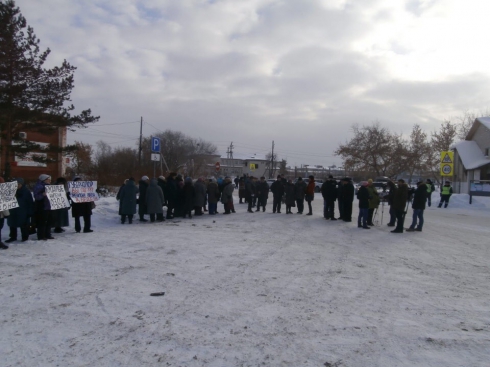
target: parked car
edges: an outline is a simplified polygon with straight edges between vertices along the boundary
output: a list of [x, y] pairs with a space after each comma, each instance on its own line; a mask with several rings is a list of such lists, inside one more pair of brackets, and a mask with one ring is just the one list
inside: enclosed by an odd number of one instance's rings
[[[387, 186], [386, 182], [373, 182], [373, 184], [372, 184], [376, 189], [380, 197], [381, 198], [382, 198], [388, 194]], [[357, 193], [361, 185], [361, 183], [359, 183], [355, 185], [355, 193], [357, 196]]]
[[270, 189], [270, 188], [273, 182], [277, 180], [274, 179], [267, 179], [266, 181], [269, 186], [269, 191]]
[[[324, 182], [324, 180], [320, 179], [315, 179], [315, 192], [317, 193], [321, 192], [321, 188]], [[303, 178], [303, 181], [308, 185], [309, 182], [309, 178]], [[295, 184], [297, 181], [297, 179], [295, 179], [294, 182]]]

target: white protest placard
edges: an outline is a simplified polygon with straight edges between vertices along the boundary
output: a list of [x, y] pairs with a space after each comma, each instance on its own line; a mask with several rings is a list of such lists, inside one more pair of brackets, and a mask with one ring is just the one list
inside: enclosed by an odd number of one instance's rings
[[15, 196], [18, 186], [18, 182], [10, 182], [6, 183], [0, 183], [0, 211], [8, 210], [13, 209], [19, 207], [19, 205]]
[[70, 194], [72, 201], [78, 203], [87, 202], [91, 202], [99, 200], [99, 197], [96, 191], [97, 189], [97, 181], [69, 181], [68, 184], [68, 190]]
[[55, 210], [70, 207], [70, 205], [67, 198], [65, 189], [63, 185], [46, 185], [45, 187], [47, 196], [50, 202], [51, 206], [51, 210]]

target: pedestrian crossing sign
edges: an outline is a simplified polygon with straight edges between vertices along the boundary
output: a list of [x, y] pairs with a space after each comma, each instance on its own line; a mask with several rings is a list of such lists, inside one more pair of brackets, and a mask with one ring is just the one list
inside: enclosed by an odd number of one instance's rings
[[453, 154], [455, 153], [448, 151], [450, 152], [446, 151], [441, 153], [441, 163], [453, 163]]

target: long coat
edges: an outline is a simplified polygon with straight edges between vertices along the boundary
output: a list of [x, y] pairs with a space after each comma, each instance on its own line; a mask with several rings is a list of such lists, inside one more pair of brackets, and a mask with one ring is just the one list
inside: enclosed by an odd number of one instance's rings
[[20, 207], [10, 209], [10, 215], [7, 219], [7, 223], [9, 227], [24, 227], [30, 223], [30, 218], [34, 213], [34, 203], [32, 195], [29, 189], [23, 184], [16, 192], [16, 198]]
[[270, 188], [272, 193], [273, 193], [274, 198], [278, 199], [282, 198], [282, 197], [284, 193], [284, 187], [283, 183], [279, 180], [277, 180], [272, 183]]
[[361, 186], [358, 191], [357, 196], [357, 197], [359, 201], [359, 208], [362, 209], [369, 209], [370, 206], [369, 201], [369, 196], [370, 196], [368, 188], [365, 186]]
[[136, 196], [139, 190], [134, 181], [132, 180], [128, 180], [124, 187], [121, 191], [120, 196], [120, 215], [134, 215], [136, 212]]
[[373, 185], [368, 185], [367, 188], [368, 194], [369, 192], [369, 209], [375, 209], [379, 207], [380, 201], [379, 195], [377, 191], [376, 187], [372, 186]]
[[85, 202], [79, 203], [73, 202], [72, 205], [72, 217], [74, 218], [79, 217], [83, 217], [88, 215], [92, 215], [92, 202]]
[[194, 209], [195, 194], [195, 190], [194, 186], [192, 182], [186, 181], [182, 189], [182, 195], [184, 214], [185, 214]]
[[218, 201], [220, 197], [220, 193], [218, 185], [216, 182], [210, 182], [207, 187], [207, 191], [208, 201], [209, 204], [217, 204]]
[[426, 185], [426, 184], [421, 183], [423, 184], [418, 185], [418, 186], [414, 193], [412, 204], [412, 208], [415, 209], [420, 209], [425, 210], [426, 206], [426, 201], [428, 193], [428, 189]]
[[234, 190], [234, 186], [231, 181], [227, 183], [226, 183], [224, 187], [223, 188], [223, 192], [221, 196], [221, 203], [225, 204], [229, 202], [229, 201], [233, 202], [233, 197], [232, 195]]
[[400, 210], [404, 212], [408, 197], [408, 188], [407, 184], [403, 183], [400, 183], [394, 194], [393, 199], [392, 208], [396, 210]]
[[289, 206], [295, 207], [295, 185], [292, 183], [286, 183], [285, 190], [286, 197], [285, 199], [285, 203], [288, 207]]
[[256, 187], [256, 193], [259, 199], [268, 199], [270, 189], [268, 183], [265, 180], [257, 182]]
[[148, 187], [148, 183], [144, 180], [140, 180], [139, 183], [139, 197], [138, 204], [139, 202], [138, 210], [138, 214], [143, 215], [148, 213], [147, 211], [146, 198], [146, 194]]
[[298, 180], [295, 184], [295, 196], [297, 200], [303, 200], [305, 197], [305, 191], [307, 186], [305, 182], [306, 181], [300, 180], [302, 181]]
[[206, 205], [206, 186], [204, 182], [200, 180], [197, 180], [194, 184], [195, 193], [194, 204], [195, 207], [202, 207]]
[[146, 194], [146, 198], [147, 214], [159, 214], [163, 213], [164, 198], [164, 194], [161, 188], [157, 183], [157, 179], [152, 179], [147, 189]]

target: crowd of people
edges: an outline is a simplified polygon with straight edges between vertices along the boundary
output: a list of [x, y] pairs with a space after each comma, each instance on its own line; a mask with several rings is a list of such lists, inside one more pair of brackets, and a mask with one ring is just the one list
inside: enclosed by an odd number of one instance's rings
[[[83, 232], [86, 233], [94, 232], [91, 228], [91, 217], [94, 204], [91, 202], [77, 203], [71, 200], [67, 185], [67, 180], [62, 177], [58, 178], [55, 182], [56, 185], [64, 185], [67, 198], [67, 202], [71, 205], [61, 209], [52, 210], [51, 205], [46, 192], [46, 186], [51, 184], [51, 176], [41, 173], [32, 191], [26, 186], [23, 178], [14, 179], [17, 184], [17, 189], [15, 195], [18, 205], [18, 207], [7, 210], [0, 211], [0, 249], [8, 249], [7, 243], [15, 242], [19, 240], [18, 234], [20, 228], [20, 240], [23, 242], [27, 241], [31, 235], [36, 235], [38, 240], [43, 241], [54, 239], [52, 233], [61, 233], [66, 230], [62, 228], [69, 226], [69, 211], [71, 207], [71, 215], [75, 222], [75, 230], [78, 234], [82, 231], [81, 222], [82, 217], [84, 221]], [[1, 239], [1, 232], [5, 223], [5, 219], [9, 228], [9, 237], [4, 243]], [[4, 179], [0, 176], [0, 183], [5, 183]], [[75, 177], [74, 181], [80, 180], [80, 177]]]
[[[266, 211], [270, 193], [272, 196], [272, 213], [281, 213], [281, 208], [285, 204], [286, 214], [293, 214], [292, 208], [297, 208], [296, 214], [303, 214], [306, 202], [308, 209], [307, 215], [313, 215], [312, 202], [315, 197], [315, 179], [311, 174], [306, 181], [300, 177], [294, 182], [280, 174], [270, 186], [263, 176], [259, 178], [245, 175], [232, 181], [230, 177], [209, 178], [201, 177], [194, 181], [190, 177], [186, 178], [172, 171], [167, 177], [162, 176], [151, 179], [147, 176], [142, 176], [137, 186], [134, 178], [127, 179], [119, 189], [116, 197], [119, 202], [119, 212], [121, 224], [132, 224], [134, 216], [138, 214], [140, 222], [160, 222], [177, 217], [188, 218], [202, 215], [206, 212], [210, 215], [218, 215], [218, 203], [223, 204], [223, 214], [235, 213], [233, 193], [238, 188], [239, 203], [248, 203], [248, 213]], [[352, 209], [354, 199], [357, 195], [359, 205], [358, 228], [368, 229], [374, 225], [373, 219], [381, 202], [386, 202], [389, 206], [389, 221], [387, 225], [394, 228], [391, 233], [403, 233], [405, 216], [411, 202], [413, 211], [412, 222], [407, 231], [422, 231], [424, 220], [423, 216], [426, 205], [431, 207], [431, 196], [435, 186], [430, 179], [425, 182], [419, 181], [416, 189], [410, 189], [402, 178], [396, 184], [392, 181], [386, 182], [385, 195], [380, 196], [371, 179], [362, 182], [356, 194], [351, 178], [345, 177], [337, 181], [332, 175], [321, 185], [321, 194], [323, 198], [323, 216], [326, 220], [352, 222]], [[15, 179], [18, 185], [16, 196], [19, 206], [13, 209], [0, 212], [0, 232], [6, 219], [10, 229], [9, 238], [6, 243], [18, 241], [18, 228], [21, 234], [21, 241], [26, 241], [31, 234], [36, 234], [38, 240], [48, 240], [53, 239], [52, 233], [64, 232], [63, 227], [69, 226], [69, 207], [53, 210], [46, 194], [46, 186], [51, 184], [51, 177], [45, 174], [41, 174], [32, 192], [26, 187], [23, 178]], [[91, 228], [91, 218], [94, 202], [75, 203], [71, 199], [66, 188], [67, 197], [75, 223], [75, 229], [78, 234], [82, 231], [81, 218], [84, 222], [83, 233], [94, 232]], [[441, 199], [438, 207], [448, 207], [449, 199], [453, 192], [449, 180], [441, 189]], [[58, 178], [54, 184], [67, 186], [66, 178]], [[7, 245], [0, 240], [0, 249], [8, 249]], [[339, 216], [335, 215], [336, 202]], [[0, 183], [5, 181], [0, 176]], [[81, 178], [75, 177], [74, 182]]]

